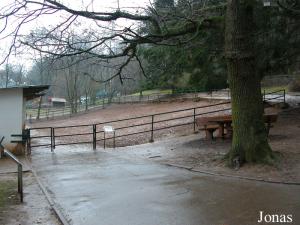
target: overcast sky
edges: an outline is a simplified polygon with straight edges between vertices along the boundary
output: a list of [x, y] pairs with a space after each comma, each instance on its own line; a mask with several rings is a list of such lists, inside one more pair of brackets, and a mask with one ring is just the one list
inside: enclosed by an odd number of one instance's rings
[[[147, 5], [150, 5], [153, 0], [93, 0], [61, 0], [61, 2], [70, 7], [74, 9], [83, 10], [87, 8], [88, 10], [93, 11], [110, 12], [118, 8], [118, 6], [123, 10], [141, 14], [143, 12], [143, 8], [147, 7]], [[38, 27], [49, 27], [53, 26], [61, 20], [64, 15], [62, 14], [58, 14], [52, 15], [43, 16], [36, 20], [29, 23], [22, 27], [20, 33], [24, 34], [28, 34], [32, 30]], [[1, 60], [7, 52], [11, 42], [11, 38], [2, 39], [9, 31], [11, 32], [14, 28], [16, 24], [16, 18], [12, 18], [8, 21], [9, 25], [9, 30], [5, 33], [0, 34], [1, 42], [0, 50], [1, 52], [0, 54]], [[32, 53], [27, 52], [26, 54], [22, 55], [19, 54], [15, 56], [10, 57], [10, 62], [14, 64], [20, 63], [25, 64], [27, 69], [30, 67], [30, 60], [27, 59], [32, 57]], [[16, 0], [0, 0], [0, 13], [9, 4]], [[127, 26], [133, 23], [132, 21], [122, 20], [119, 19], [116, 23], [121, 26], [125, 25]], [[0, 31], [4, 25], [4, 21], [0, 21]], [[84, 26], [88, 26], [90, 25], [84, 22]]]

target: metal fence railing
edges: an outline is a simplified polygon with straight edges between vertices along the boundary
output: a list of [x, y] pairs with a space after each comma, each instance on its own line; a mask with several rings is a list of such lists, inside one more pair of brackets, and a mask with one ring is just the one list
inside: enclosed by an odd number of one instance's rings
[[[67, 126], [47, 127], [30, 128], [30, 134], [34, 133], [43, 134], [41, 135], [30, 135], [30, 139], [29, 144], [30, 148], [47, 146], [51, 148], [52, 152], [56, 146], [76, 144], [86, 144], [90, 143], [95, 149], [97, 143], [101, 142], [105, 143], [106, 140], [117, 139], [140, 134], [149, 133], [149, 140], [150, 142], [154, 141], [154, 134], [159, 131], [180, 126], [192, 125], [194, 131], [196, 131], [196, 125], [195, 121], [197, 116], [222, 112], [230, 110], [228, 106], [229, 102], [225, 102], [209, 105], [183, 109], [165, 112], [142, 116], [113, 120], [95, 124], [87, 124]], [[103, 128], [106, 124], [114, 127], [114, 137], [105, 137]], [[200, 110], [206, 109], [205, 113], [198, 110]], [[219, 109], [218, 106], [224, 106]], [[34, 143], [35, 140], [40, 140]]]
[[267, 91], [263, 90], [263, 100], [265, 101], [272, 102], [274, 100], [279, 100], [281, 99], [285, 104], [286, 100], [286, 93], [285, 89], [282, 89], [274, 91], [270, 92], [265, 92]]
[[[177, 127], [190, 125], [195, 133], [196, 129], [196, 117], [210, 114], [214, 114], [231, 110], [229, 106], [230, 101], [202, 106], [171, 111], [153, 114], [127, 118], [108, 121], [92, 124], [86, 124], [65, 126], [29, 128], [29, 133], [30, 137], [28, 143], [29, 149], [37, 147], [50, 147], [52, 152], [58, 146], [77, 144], [91, 144], [95, 150], [97, 144], [103, 143], [104, 148], [105, 146], [105, 141], [114, 139], [113, 140], [115, 146], [116, 139], [148, 133], [150, 142], [154, 141], [154, 134], [161, 132], [164, 130]], [[282, 99], [285, 103], [285, 90], [281, 90], [269, 93], [263, 92], [263, 101], [270, 101], [276, 99]], [[103, 127], [103, 126], [109, 125], [114, 128], [113, 136], [105, 136]], [[276, 96], [272, 96], [275, 92]]]

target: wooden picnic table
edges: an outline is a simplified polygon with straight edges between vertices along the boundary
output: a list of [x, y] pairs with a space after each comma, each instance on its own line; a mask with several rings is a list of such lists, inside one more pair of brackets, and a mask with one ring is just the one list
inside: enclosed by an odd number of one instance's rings
[[[218, 137], [220, 137], [224, 138], [225, 136], [225, 129], [226, 131], [226, 135], [230, 137], [231, 136], [232, 136], [233, 129], [232, 128], [232, 115], [221, 115], [217, 116], [205, 117], [205, 119], [208, 123], [212, 124], [213, 123], [218, 124]], [[264, 121], [267, 125], [267, 132], [269, 133], [270, 128], [272, 127], [272, 123], [276, 122], [277, 120], [278, 115], [273, 113], [269, 113], [271, 114], [264, 114]], [[207, 137], [213, 138], [212, 134], [209, 136], [207, 134]], [[196, 119], [200, 119], [202, 117], [200, 117]]]
[[232, 125], [232, 116], [230, 115], [221, 115], [219, 116], [214, 116], [209, 119], [209, 122], [213, 122], [218, 124], [219, 125], [218, 132], [218, 137], [220, 137], [224, 138], [225, 136], [225, 128], [227, 129], [228, 135], [231, 135], [232, 128], [231, 123]]

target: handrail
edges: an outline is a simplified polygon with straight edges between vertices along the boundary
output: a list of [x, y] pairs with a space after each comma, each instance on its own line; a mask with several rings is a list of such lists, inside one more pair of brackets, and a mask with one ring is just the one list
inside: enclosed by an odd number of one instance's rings
[[14, 154], [9, 151], [5, 149], [4, 150], [4, 155], [5, 155], [11, 158], [18, 166], [18, 192], [20, 195], [20, 201], [23, 202], [23, 178], [22, 174], [23, 170], [22, 167], [23, 169], [22, 163], [18, 160]]
[[5, 137], [3, 135], [0, 141], [0, 148], [2, 145], [2, 143]]
[[5, 137], [3, 135], [0, 141], [0, 157], [1, 159], [4, 153], [3, 151], [4, 149], [4, 145], [3, 147], [2, 143]]

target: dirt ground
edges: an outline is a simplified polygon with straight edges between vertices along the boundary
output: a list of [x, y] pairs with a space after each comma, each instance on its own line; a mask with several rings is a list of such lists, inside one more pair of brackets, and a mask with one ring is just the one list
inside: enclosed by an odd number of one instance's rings
[[[151, 160], [166, 164], [174, 164], [200, 171], [216, 172], [222, 174], [241, 176], [272, 181], [293, 182], [300, 182], [300, 141], [299, 137], [300, 131], [300, 109], [296, 108], [283, 111], [273, 108], [269, 108], [265, 111], [279, 112], [279, 118], [270, 132], [269, 140], [273, 150], [281, 154], [281, 160], [276, 166], [258, 165], [254, 165], [248, 164], [236, 171], [227, 167], [223, 159], [230, 147], [230, 140], [222, 140], [208, 141], [204, 140], [204, 134], [202, 130], [195, 136], [196, 138], [188, 142], [181, 138], [181, 142], [175, 139], [167, 144], [163, 142], [156, 142], [159, 140], [168, 140], [168, 138], [193, 134], [193, 125], [182, 126], [158, 131], [154, 133], [155, 145], [162, 145], [152, 158], [150, 157]], [[117, 119], [126, 118], [193, 107], [197, 107], [217, 102], [199, 101], [180, 101], [178, 102], [168, 102], [148, 104], [133, 104], [113, 105], [108, 108], [69, 118], [34, 123], [31, 127], [56, 126], [61, 126], [97, 123]], [[150, 136], [149, 132], [138, 135], [133, 135], [117, 139], [116, 146], [125, 146], [145, 143], [149, 142]], [[58, 129], [56, 134], [66, 134], [74, 132], [86, 132], [92, 128], [89, 127], [82, 127], [80, 128]], [[192, 115], [192, 112], [181, 112], [161, 116], [158, 120], [163, 120], [172, 117], [179, 117], [188, 115]], [[138, 122], [130, 120], [118, 125], [112, 123], [115, 127], [119, 127], [142, 123], [149, 122], [149, 118], [144, 118]], [[164, 122], [161, 126], [172, 125], [185, 121], [190, 122], [194, 118], [190, 117], [189, 119], [184, 119]], [[57, 143], [61, 143], [78, 140], [78, 137], [82, 140], [83, 136], [78, 136], [76, 138], [65, 137], [57, 140]], [[149, 158], [149, 152], [138, 151], [133, 148], [131, 150], [134, 155]], [[228, 105], [216, 106], [213, 110], [226, 108]], [[118, 135], [135, 131], [129, 130], [122, 130]], [[213, 109], [200, 109], [196, 113], [205, 112]], [[138, 128], [141, 130], [150, 129], [148, 124], [148, 127], [142, 126]], [[102, 147], [103, 143], [99, 140], [97, 148]], [[122, 151], [129, 148], [118, 148], [114, 151]], [[46, 135], [41, 130], [37, 135]], [[90, 134], [85, 140], [91, 141]], [[113, 143], [111, 141], [107, 144], [111, 147]], [[160, 124], [156, 124], [156, 129]], [[185, 138], [188, 140], [189, 136]]]
[[280, 153], [280, 161], [274, 166], [258, 164], [247, 164], [243, 166], [238, 170], [228, 168], [224, 159], [225, 154], [230, 150], [231, 140], [227, 139], [223, 140], [219, 139], [212, 141], [208, 141], [202, 138], [201, 132], [198, 134], [190, 135], [176, 138], [166, 139], [164, 141], [155, 143], [150, 146], [146, 146], [143, 148], [137, 146], [130, 149], [126, 148], [120, 148], [115, 151], [126, 151], [134, 157], [140, 157], [163, 164], [171, 165], [197, 171], [217, 174], [222, 175], [237, 176], [274, 182], [300, 183], [300, 141], [299, 137], [300, 131], [300, 108], [295, 109], [290, 109], [279, 113], [279, 118], [270, 131], [269, 142], [274, 152]]
[[29, 172], [23, 174], [24, 190], [24, 202], [20, 204], [19, 197], [17, 190], [17, 174], [13, 173], [5, 174], [0, 174], [1, 183], [7, 183], [11, 184], [9, 187], [9, 191], [8, 195], [3, 196], [4, 199], [2, 199], [4, 204], [1, 206], [0, 204], [0, 224], [3, 225], [59, 225], [61, 224], [54, 215], [44, 195], [40, 189], [33, 175]]
[[[187, 123], [193, 123], [194, 108], [206, 106], [212, 104], [218, 104], [225, 101], [209, 101], [205, 100], [197, 101], [190, 100], [172, 101], [143, 104], [131, 104], [111, 105], [106, 108], [72, 117], [38, 122], [29, 125], [33, 128], [42, 127], [55, 127], [55, 141], [57, 145], [61, 144], [79, 142], [92, 142], [92, 124], [105, 123], [97, 125], [97, 144], [103, 147], [103, 125], [110, 125], [114, 127], [116, 131], [116, 145], [117, 147], [141, 144], [149, 142], [151, 135], [151, 125], [152, 117], [149, 115], [183, 109], [191, 109], [189, 110], [154, 116], [154, 140], [160, 140], [172, 136], [189, 134], [193, 132], [193, 124], [189, 124], [184, 126], [176, 126], [177, 125]], [[229, 108], [229, 104], [222, 104], [214, 107], [200, 108], [195, 110], [196, 114], [204, 113]], [[33, 136], [50, 135], [50, 128], [32, 131]], [[110, 121], [142, 116], [147, 116], [142, 118], [126, 120], [119, 122], [106, 122]], [[50, 138], [38, 139], [38, 143], [50, 144]], [[91, 124], [87, 126], [62, 128], [64, 126], [78, 126], [76, 125]], [[106, 142], [106, 146], [112, 146], [114, 141], [110, 140]], [[77, 136], [70, 136], [57, 137], [61, 135], [68, 135], [71, 134], [82, 134]], [[111, 138], [113, 134], [108, 134], [105, 138]], [[35, 139], [33, 139], [31, 144], [35, 145]], [[231, 111], [225, 111], [222, 113], [228, 113]], [[213, 113], [209, 115], [220, 114], [218, 113]], [[170, 126], [174, 126], [171, 128], [165, 128]], [[140, 132], [144, 133], [138, 134]]]

